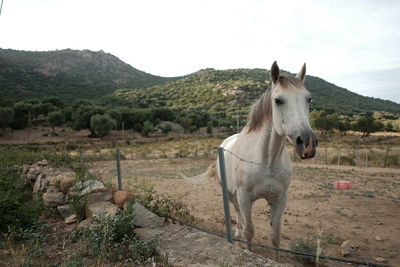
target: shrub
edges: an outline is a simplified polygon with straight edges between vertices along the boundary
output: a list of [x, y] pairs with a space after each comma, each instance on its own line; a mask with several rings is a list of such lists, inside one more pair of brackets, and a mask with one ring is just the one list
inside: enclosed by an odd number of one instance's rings
[[[289, 244], [289, 247], [293, 250], [306, 253], [315, 254], [316, 254], [317, 249], [317, 245], [315, 241], [310, 239], [297, 238], [292, 240], [291, 240]], [[315, 263], [315, 258], [311, 257], [302, 256], [298, 255], [300, 256], [296, 256], [297, 260], [304, 263]]]
[[172, 126], [171, 123], [165, 122], [161, 123], [158, 127], [162, 132], [162, 133], [167, 134], [172, 130]]
[[145, 137], [149, 136], [149, 135], [154, 129], [154, 128], [151, 122], [149, 121], [145, 121], [143, 125], [142, 132], [141, 132], [143, 137], [144, 135]]
[[116, 121], [109, 116], [108, 115], [104, 115], [96, 114], [91, 117], [90, 122], [91, 128], [95, 133], [98, 137], [103, 137], [109, 134], [112, 129], [116, 126]]
[[115, 216], [106, 216], [105, 214], [94, 217], [91, 226], [79, 229], [75, 233], [75, 241], [80, 240], [85, 246], [89, 255], [98, 257], [101, 262], [108, 260], [114, 261], [117, 260], [125, 259], [125, 263], [129, 261], [134, 262], [144, 263], [148, 262], [155, 253], [155, 248], [159, 238], [144, 240], [142, 240], [135, 236], [133, 232], [134, 224], [134, 218], [132, 210], [132, 204], [128, 202], [128, 207], [126, 211], [120, 213]]

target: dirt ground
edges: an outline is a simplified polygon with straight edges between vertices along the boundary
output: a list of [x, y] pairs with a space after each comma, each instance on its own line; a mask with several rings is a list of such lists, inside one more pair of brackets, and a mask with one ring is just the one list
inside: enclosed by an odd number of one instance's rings
[[[340, 244], [346, 240], [353, 240], [359, 247], [352, 259], [371, 261], [375, 262], [378, 257], [384, 258], [387, 265], [400, 266], [400, 197], [399, 193], [400, 183], [400, 169], [378, 168], [359, 168], [355, 167], [297, 163], [294, 167], [294, 175], [289, 191], [289, 202], [283, 218], [282, 241], [281, 247], [288, 248], [290, 241], [299, 238], [305, 239], [316, 238], [318, 227], [322, 228], [322, 235], [323, 253], [331, 256], [341, 256], [339, 250]], [[178, 200], [185, 204], [197, 219], [197, 224], [209, 230], [221, 232], [225, 229], [221, 194], [219, 185], [207, 181], [203, 183], [194, 183], [182, 178], [181, 172], [186, 176], [192, 176], [202, 173], [212, 161], [204, 159], [186, 159], [126, 160], [122, 162], [122, 173], [125, 186], [129, 187], [144, 181], [152, 183], [157, 192], [169, 198]], [[257, 200], [253, 207], [253, 220], [256, 230], [254, 241], [263, 244], [270, 245], [269, 208], [264, 200]], [[112, 183], [115, 183], [115, 161], [105, 161], [94, 163], [91, 169]], [[353, 181], [353, 189], [336, 190], [331, 187], [332, 183], [339, 180]], [[256, 248], [257, 252], [269, 257], [274, 257], [272, 252]], [[281, 261], [294, 263], [293, 256], [282, 255]], [[344, 266], [347, 264], [328, 262], [327, 266]], [[232, 206], [231, 206], [232, 219], [236, 217]]]

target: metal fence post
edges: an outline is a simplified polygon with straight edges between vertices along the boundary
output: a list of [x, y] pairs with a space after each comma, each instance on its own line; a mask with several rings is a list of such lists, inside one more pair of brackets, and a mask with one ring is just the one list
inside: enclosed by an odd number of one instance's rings
[[117, 170], [118, 186], [118, 190], [122, 190], [122, 179], [121, 174], [120, 157], [120, 151], [117, 147], [116, 152], [116, 158]]
[[228, 197], [228, 191], [226, 173], [225, 165], [224, 152], [224, 148], [220, 147], [218, 149], [218, 155], [220, 171], [221, 180], [221, 184], [223, 199], [226, 228], [227, 234], [227, 238], [228, 242], [233, 243], [232, 228], [231, 222], [230, 209]]

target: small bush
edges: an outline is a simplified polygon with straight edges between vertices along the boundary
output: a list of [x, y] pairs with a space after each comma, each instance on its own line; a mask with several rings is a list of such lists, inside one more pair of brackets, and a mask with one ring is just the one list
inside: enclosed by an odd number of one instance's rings
[[95, 132], [97, 136], [102, 137], [107, 136], [110, 132], [116, 125], [116, 121], [109, 116], [108, 115], [104, 115], [96, 114], [91, 117], [90, 121], [91, 129]]
[[97, 257], [102, 263], [106, 260], [115, 261], [124, 259], [125, 262], [144, 263], [149, 262], [151, 258], [155, 253], [155, 248], [158, 241], [158, 238], [147, 240], [142, 240], [135, 236], [133, 232], [134, 224], [134, 218], [131, 204], [129, 204], [127, 210], [115, 216], [100, 215], [95, 217], [91, 225], [85, 228], [78, 229], [75, 233], [75, 239], [78, 240], [84, 244], [88, 254]]
[[[315, 241], [310, 239], [297, 238], [292, 240], [291, 240], [289, 244], [289, 247], [293, 250], [306, 253], [315, 254], [316, 254], [317, 249], [317, 245]], [[301, 262], [306, 263], [315, 263], [316, 258], [303, 256], [298, 255], [300, 256], [296, 256], [296, 259]]]
[[143, 125], [143, 127], [141, 132], [142, 136], [147, 137], [148, 137], [150, 133], [154, 130], [154, 127], [151, 122], [147, 121], [145, 121]]
[[162, 133], [167, 134], [172, 130], [172, 126], [171, 123], [165, 122], [164, 122], [159, 125], [158, 126], [158, 127], [161, 131]]

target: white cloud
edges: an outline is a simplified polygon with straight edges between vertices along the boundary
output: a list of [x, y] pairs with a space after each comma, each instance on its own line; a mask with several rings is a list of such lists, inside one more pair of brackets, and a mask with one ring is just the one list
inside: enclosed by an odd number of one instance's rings
[[[134, 67], [153, 74], [165, 76], [174, 76], [187, 74], [203, 68], [211, 67], [221, 69], [245, 67], [250, 68], [268, 68], [275, 59], [282, 68], [296, 73], [303, 63], [307, 61], [308, 73], [319, 77], [365, 95], [378, 96], [376, 88], [394, 88], [394, 84], [399, 84], [400, 78], [391, 79], [392, 84], [376, 80], [375, 90], [369, 90], [367, 85], [374, 82], [374, 77], [367, 78], [356, 73], [375, 72], [400, 68], [400, 55], [399, 51], [400, 35], [400, 3], [396, 1], [336, 1], [332, 2], [311, 0], [299, 1], [208, 1], [160, 0], [138, 1], [120, 0], [116, 1], [92, 0], [39, 0], [35, 1], [21, 0], [5, 1], [2, 14], [0, 18], [0, 47], [7, 48], [29, 50], [81, 49], [102, 50], [113, 54]], [[379, 97], [388, 98], [400, 103], [400, 93], [387, 94], [379, 93]]]

